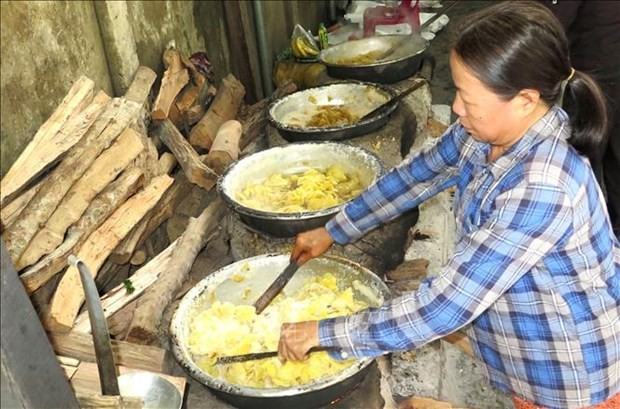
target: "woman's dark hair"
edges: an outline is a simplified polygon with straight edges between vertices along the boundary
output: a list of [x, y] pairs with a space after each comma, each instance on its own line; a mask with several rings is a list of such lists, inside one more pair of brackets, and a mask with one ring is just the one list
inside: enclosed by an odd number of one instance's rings
[[540, 92], [541, 99], [551, 106], [559, 100], [566, 84], [566, 92], [571, 102], [565, 108], [571, 119], [572, 132], [569, 143], [582, 154], [593, 158], [604, 138], [606, 130], [606, 107], [603, 93], [593, 79], [585, 73], [575, 71], [572, 75], [568, 42], [562, 26], [549, 10], [542, 5], [527, 1], [509, 1], [493, 5], [463, 19], [456, 31], [453, 49], [463, 62], [481, 82], [499, 96], [507, 100], [511, 99], [524, 89], [534, 89]]

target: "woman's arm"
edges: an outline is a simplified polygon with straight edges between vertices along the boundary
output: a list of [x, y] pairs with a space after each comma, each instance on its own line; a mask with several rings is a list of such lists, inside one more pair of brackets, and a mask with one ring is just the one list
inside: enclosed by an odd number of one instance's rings
[[380, 308], [366, 310], [348, 317], [341, 317], [320, 321], [319, 336], [321, 346], [337, 346], [349, 356], [374, 356], [390, 351], [413, 349], [452, 332], [471, 322], [483, 312], [548, 253], [572, 227], [572, 206], [564, 191], [557, 187], [533, 184], [528, 186], [515, 188], [501, 194], [495, 201], [495, 209], [491, 216], [481, 228], [467, 235], [458, 243], [454, 254], [438, 276], [421, 286], [418, 292], [396, 298]]
[[357, 240], [367, 232], [409, 210], [456, 183], [458, 163], [463, 156], [467, 146], [472, 149], [470, 138], [459, 123], [454, 123], [434, 146], [404, 161], [380, 179], [349, 204], [337, 215], [327, 223], [326, 227], [333, 240], [340, 244], [344, 244]]

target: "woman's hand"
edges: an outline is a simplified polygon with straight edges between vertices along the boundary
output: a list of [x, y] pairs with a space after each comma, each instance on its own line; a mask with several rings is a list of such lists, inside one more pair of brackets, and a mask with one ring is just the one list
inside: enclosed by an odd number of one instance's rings
[[321, 227], [316, 229], [304, 232], [298, 234], [296, 238], [295, 246], [292, 252], [291, 258], [296, 261], [299, 266], [311, 259], [319, 256], [326, 252], [333, 243], [334, 241], [327, 231], [325, 227]]
[[278, 348], [278, 356], [281, 361], [285, 362], [289, 360], [294, 361], [303, 361], [309, 358], [308, 352], [311, 348], [319, 346], [318, 325], [318, 321], [306, 321], [297, 323], [284, 323], [281, 327], [280, 338]]

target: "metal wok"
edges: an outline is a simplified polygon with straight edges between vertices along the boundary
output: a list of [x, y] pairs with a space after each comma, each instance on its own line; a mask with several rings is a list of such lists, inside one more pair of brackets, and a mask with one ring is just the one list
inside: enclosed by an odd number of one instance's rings
[[245, 206], [237, 201], [237, 194], [249, 183], [257, 183], [276, 173], [296, 173], [312, 168], [324, 169], [335, 164], [339, 165], [345, 173], [356, 174], [365, 186], [372, 184], [386, 171], [382, 163], [376, 155], [362, 148], [342, 143], [322, 142], [305, 142], [276, 147], [249, 155], [230, 166], [218, 180], [218, 189], [226, 204], [250, 227], [277, 237], [292, 237], [298, 233], [322, 226], [342, 208], [346, 203], [314, 211], [283, 213], [264, 211]]
[[[369, 358], [360, 359], [337, 374], [299, 386], [282, 388], [259, 388], [236, 385], [221, 379], [215, 378], [198, 367], [186, 345], [186, 340], [189, 335], [189, 324], [194, 316], [208, 307], [215, 300], [232, 302], [238, 304], [249, 304], [263, 292], [288, 263], [290, 255], [267, 254], [239, 261], [216, 271], [193, 287], [182, 299], [171, 321], [171, 330], [172, 352], [179, 363], [191, 376], [212, 390], [217, 396], [238, 407], [247, 408], [315, 408], [325, 405], [344, 394], [361, 382], [373, 360]], [[334, 257], [322, 257], [310, 261], [301, 267], [285, 288], [285, 293], [294, 294], [306, 278], [330, 272], [337, 276], [343, 288], [352, 288], [356, 297], [373, 306], [377, 306], [390, 297], [390, 292], [381, 279], [366, 268], [345, 259]], [[246, 278], [241, 282], [231, 279], [234, 274], [236, 279], [240, 273]], [[244, 299], [243, 293], [248, 287], [252, 293]]]
[[378, 36], [345, 42], [323, 50], [319, 56], [319, 61], [325, 65], [329, 76], [341, 79], [353, 79], [387, 84], [394, 83], [412, 76], [420, 69], [424, 52], [428, 47], [428, 41], [420, 36], [412, 36], [411, 41], [407, 41], [401, 46], [385, 61], [380, 61], [367, 64], [340, 63], [342, 61], [373, 52], [380, 54], [387, 51], [404, 37], [396, 34], [386, 36]]
[[315, 87], [293, 93], [271, 103], [267, 112], [267, 118], [270, 124], [276, 128], [285, 140], [290, 142], [309, 141], [337, 141], [367, 134], [376, 131], [386, 124], [390, 115], [397, 107], [397, 103], [392, 104], [385, 110], [362, 121], [358, 121], [337, 125], [328, 125], [317, 127], [307, 126], [308, 121], [320, 106], [341, 106], [353, 115], [358, 117], [362, 117], [394, 96], [395, 92], [391, 88], [377, 84], [358, 82], [348, 82], [344, 83], [334, 83]]

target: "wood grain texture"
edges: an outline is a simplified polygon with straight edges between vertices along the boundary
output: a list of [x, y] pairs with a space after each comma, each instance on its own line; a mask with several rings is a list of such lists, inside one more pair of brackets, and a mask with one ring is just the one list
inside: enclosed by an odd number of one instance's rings
[[[168, 351], [158, 347], [139, 345], [117, 340], [111, 340], [112, 350], [116, 364], [147, 371], [166, 373], [171, 373], [173, 361]], [[91, 334], [73, 332], [67, 333], [62, 333], [48, 332], [47, 335], [53, 349], [57, 354], [76, 359], [83, 362], [89, 362], [96, 363], [96, 358]]]
[[[54, 112], [42, 125], [0, 182], [0, 204], [6, 205], [33, 179], [76, 142], [84, 134], [58, 136], [61, 130], [87, 106], [93, 100], [94, 82], [82, 75], [74, 84]], [[61, 142], [60, 146], [56, 147], [54, 142]]]
[[188, 180], [206, 190], [213, 188], [217, 182], [218, 176], [219, 175], [202, 162], [194, 149], [187, 141], [170, 120], [166, 119], [160, 121], [154, 121], [152, 131], [170, 150], [174, 155], [181, 166]]
[[[145, 189], [132, 197], [117, 209], [97, 230], [92, 233], [78, 252], [77, 257], [82, 260], [89, 269], [94, 278], [102, 264], [118, 244], [129, 232], [133, 226], [141, 220], [147, 212], [153, 208], [174, 180], [166, 174], [153, 179]], [[78, 271], [75, 266], [71, 266], [67, 270], [60, 282], [52, 300], [48, 317], [45, 322], [49, 329], [62, 330], [70, 330], [84, 300], [84, 295]]]
[[139, 134], [127, 127], [112, 145], [100, 154], [80, 179], [72, 186], [42, 229], [35, 235], [15, 266], [19, 270], [36, 262], [43, 256], [51, 252], [63, 242], [67, 229], [82, 216], [92, 200], [132, 162], [144, 148]]
[[157, 342], [158, 327], [164, 310], [173, 299], [186, 279], [198, 253], [206, 244], [208, 240], [218, 227], [221, 216], [225, 208], [222, 199], [218, 197], [196, 218], [191, 218], [188, 227], [179, 239], [178, 243], [171, 256], [164, 275], [139, 299], [132, 321], [128, 331], [127, 340], [137, 343], [150, 344]]
[[90, 235], [94, 231], [123, 203], [143, 185], [143, 170], [136, 168], [129, 168], [124, 171], [115, 182], [111, 184], [99, 195], [93, 200], [79, 221], [68, 230], [66, 238], [62, 244], [36, 264], [25, 271], [20, 277], [28, 293], [31, 294], [42, 286], [67, 266], [68, 256], [79, 248]]
[[[167, 267], [171, 255], [178, 242], [178, 240], [171, 244], [162, 252], [152, 259], [145, 265], [136, 271], [131, 275], [130, 280], [134, 289], [132, 293], [128, 293], [124, 284], [119, 285], [101, 297], [101, 302], [105, 317], [108, 318], [139, 297], [157, 280], [160, 275]], [[89, 333], [92, 331], [87, 311], [85, 311], [77, 317], [72, 331], [78, 332]]]
[[229, 120], [236, 118], [245, 94], [245, 88], [231, 73], [223, 79], [215, 98], [205, 115], [191, 130], [189, 140], [192, 145], [206, 149], [210, 148], [216, 136], [218, 130], [223, 123]]

